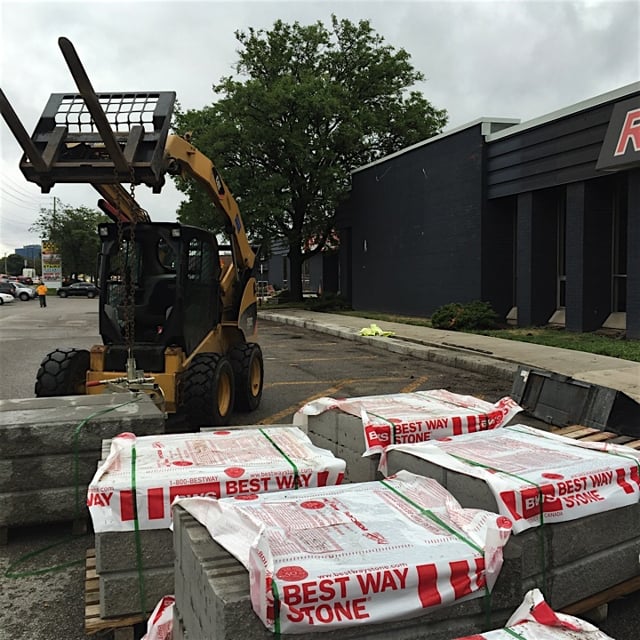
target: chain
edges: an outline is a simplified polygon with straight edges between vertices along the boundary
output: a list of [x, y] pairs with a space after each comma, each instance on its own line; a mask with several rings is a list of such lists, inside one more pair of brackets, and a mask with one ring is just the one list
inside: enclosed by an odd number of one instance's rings
[[[128, 308], [129, 316], [126, 323], [128, 328], [128, 332], [125, 336], [126, 343], [130, 358], [133, 358], [133, 345], [135, 334], [135, 280], [137, 264], [137, 248], [135, 239], [136, 225], [135, 216], [130, 222], [130, 253], [128, 286], [127, 297], [129, 301]], [[133, 167], [130, 167], [131, 182], [130, 183], [130, 194], [133, 201], [135, 201], [135, 177]]]
[[[123, 332], [129, 360], [133, 358], [133, 346], [135, 334], [135, 287], [136, 259], [135, 230], [135, 219], [130, 221], [130, 232], [127, 242], [127, 252], [124, 254], [124, 237], [122, 220], [119, 216], [116, 223], [117, 233], [118, 251], [121, 257], [120, 271], [119, 276], [122, 280], [121, 287], [124, 294], [121, 307], [123, 312]], [[123, 211], [122, 202], [120, 192], [116, 189], [116, 205], [119, 212]], [[135, 191], [133, 167], [131, 169], [131, 179], [130, 192], [133, 199]], [[119, 183], [119, 178], [114, 167], [114, 175]]]

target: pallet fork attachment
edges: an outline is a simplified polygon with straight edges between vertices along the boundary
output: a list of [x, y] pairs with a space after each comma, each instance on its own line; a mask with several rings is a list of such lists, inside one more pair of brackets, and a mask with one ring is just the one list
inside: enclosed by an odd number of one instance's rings
[[96, 93], [93, 88], [72, 43], [62, 36], [58, 43], [80, 94], [52, 93], [31, 138], [27, 133], [4, 93], [0, 89], [0, 112], [24, 151], [19, 167], [27, 179], [39, 185], [43, 193], [48, 193], [56, 183], [89, 183], [95, 186], [128, 183], [149, 185], [155, 194], [160, 192], [165, 182], [164, 152], [176, 95], [172, 92], [118, 93]]

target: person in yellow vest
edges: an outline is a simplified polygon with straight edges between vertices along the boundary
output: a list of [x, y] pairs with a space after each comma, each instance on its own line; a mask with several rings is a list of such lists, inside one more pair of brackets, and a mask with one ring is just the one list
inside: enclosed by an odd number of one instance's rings
[[46, 298], [48, 289], [45, 284], [41, 281], [37, 288], [36, 287], [36, 292], [39, 298], [40, 303], [40, 307], [42, 308], [47, 306]]

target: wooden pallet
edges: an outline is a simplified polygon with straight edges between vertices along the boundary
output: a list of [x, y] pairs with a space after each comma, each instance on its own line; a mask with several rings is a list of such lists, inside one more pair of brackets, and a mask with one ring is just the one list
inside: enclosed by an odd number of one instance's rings
[[601, 442], [624, 445], [636, 449], [640, 449], [640, 439], [636, 439], [632, 437], [618, 434], [580, 425], [570, 425], [563, 427], [552, 427], [550, 431], [555, 434], [577, 439], [582, 441]]
[[147, 617], [141, 613], [105, 619], [100, 617], [99, 579], [96, 569], [95, 549], [89, 549], [86, 553], [85, 598], [85, 634], [90, 635], [106, 631], [114, 631], [114, 640], [134, 640], [135, 625], [147, 621]]

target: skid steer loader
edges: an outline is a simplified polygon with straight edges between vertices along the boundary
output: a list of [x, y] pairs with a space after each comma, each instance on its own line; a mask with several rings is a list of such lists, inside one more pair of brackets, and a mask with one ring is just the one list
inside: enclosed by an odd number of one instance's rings
[[[36, 375], [35, 396], [60, 396], [122, 389], [150, 393], [167, 414], [185, 419], [189, 427], [227, 425], [233, 410], [248, 411], [256, 410], [262, 397], [264, 368], [261, 348], [255, 341], [257, 306], [255, 272], [256, 254], [248, 240], [237, 204], [212, 162], [194, 147], [187, 138], [169, 134], [175, 92], [96, 93], [70, 40], [59, 38], [59, 45], [80, 93], [52, 93], [32, 136], [28, 135], [5, 95], [0, 89], [0, 112], [24, 151], [19, 167], [28, 180], [37, 183], [45, 194], [57, 183], [89, 183], [100, 193], [98, 205], [113, 221], [98, 225], [101, 248], [98, 265], [99, 307], [99, 330], [103, 343], [88, 350], [58, 347], [44, 358]], [[134, 198], [134, 185], [146, 184], [155, 194], [161, 191], [167, 173], [195, 179], [205, 190], [223, 216], [232, 259], [222, 261], [215, 233], [188, 225], [153, 222]], [[121, 185], [130, 183], [129, 192]]]

